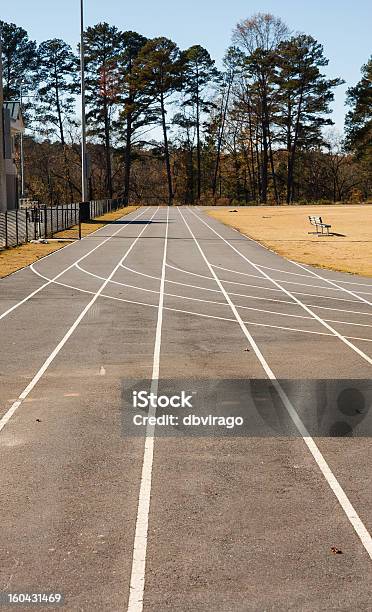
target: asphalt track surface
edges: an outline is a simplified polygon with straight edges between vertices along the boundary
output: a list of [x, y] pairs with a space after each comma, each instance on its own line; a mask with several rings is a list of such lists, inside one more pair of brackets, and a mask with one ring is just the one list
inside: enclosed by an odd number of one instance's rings
[[[156, 611], [371, 610], [372, 500], [370, 485], [371, 463], [372, 280], [297, 265], [282, 258], [207, 216], [201, 208], [143, 208], [0, 282], [0, 407], [1, 482], [0, 591], [63, 591], [67, 610]], [[162, 385], [171, 384], [180, 392], [185, 379], [235, 388], [248, 383], [252, 400], [243, 432], [226, 436], [215, 429], [191, 436], [185, 429], [169, 436], [150, 425], [138, 435], [129, 435], [123, 424], [123, 388], [132, 381], [146, 381], [156, 394]]]

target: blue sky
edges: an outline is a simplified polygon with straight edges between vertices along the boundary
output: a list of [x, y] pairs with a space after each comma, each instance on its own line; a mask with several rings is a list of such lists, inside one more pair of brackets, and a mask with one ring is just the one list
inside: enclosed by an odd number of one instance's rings
[[[164, 35], [176, 41], [182, 49], [197, 43], [206, 47], [219, 65], [231, 38], [231, 33], [236, 22], [257, 12], [270, 12], [282, 18], [292, 30], [309, 33], [324, 45], [326, 55], [330, 61], [327, 72], [330, 77], [340, 76], [346, 81], [346, 85], [338, 88], [334, 105], [334, 119], [338, 129], [342, 130], [345, 111], [344, 103], [346, 86], [355, 84], [359, 79], [361, 65], [366, 62], [372, 52], [370, 33], [372, 21], [372, 2], [365, 0], [283, 0], [279, 1], [217, 0], [187, 0], [181, 3], [174, 0], [132, 0], [128, 2], [121, 0], [85, 0], [86, 24], [91, 25], [100, 21], [107, 21], [122, 29], [135, 30], [149, 37]], [[14, 22], [28, 30], [30, 36], [39, 42], [54, 37], [63, 38], [75, 47], [79, 36], [79, 12], [80, 0], [17, 0], [2, 7], [0, 13], [2, 20]]]

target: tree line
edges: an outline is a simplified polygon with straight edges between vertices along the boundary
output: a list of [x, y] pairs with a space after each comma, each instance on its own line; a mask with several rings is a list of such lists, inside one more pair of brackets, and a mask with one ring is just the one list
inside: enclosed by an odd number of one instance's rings
[[[335, 89], [344, 82], [339, 78], [327, 78], [323, 72], [328, 63], [322, 45], [308, 34], [293, 34], [281, 19], [269, 14], [258, 14], [237, 24], [221, 70], [206, 49], [198, 44], [182, 51], [176, 43], [165, 37], [149, 39], [133, 31], [123, 32], [108, 23], [100, 23], [85, 30], [85, 47], [90, 198], [117, 197], [145, 203], [204, 203], [275, 204], [314, 201], [364, 200], [371, 197], [372, 133], [372, 57], [363, 68], [360, 82], [348, 90], [345, 135], [338, 135], [333, 129], [331, 115]], [[79, 91], [79, 53], [61, 39], [48, 40], [37, 45], [22, 27], [1, 21], [5, 100], [18, 100], [22, 94], [28, 132], [25, 142], [27, 192], [30, 197], [52, 204], [80, 200], [80, 134], [77, 106]]]

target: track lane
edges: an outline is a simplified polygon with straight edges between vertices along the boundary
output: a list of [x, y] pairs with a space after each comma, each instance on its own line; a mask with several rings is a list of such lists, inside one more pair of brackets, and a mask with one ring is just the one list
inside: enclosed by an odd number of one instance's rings
[[[3, 488], [14, 490], [13, 467], [17, 464], [18, 476], [27, 486], [4, 500], [3, 514], [16, 516], [16, 522], [5, 521], [5, 532], [12, 544], [3, 564], [5, 579], [13, 572], [12, 555], [24, 564], [15, 568], [15, 579], [40, 584], [45, 575], [51, 583], [63, 574], [72, 609], [126, 610], [143, 451], [143, 440], [123, 438], [120, 429], [120, 377], [151, 377], [160, 290], [165, 210], [157, 215], [158, 225], [154, 225], [105, 288], [88, 316], [69, 340], [69, 352], [62, 350], [31, 396], [27, 409], [14, 418], [2, 433], [2, 447], [5, 454]], [[313, 464], [300, 439], [270, 438], [219, 439], [155, 438], [144, 610], [207, 610], [288, 609], [291, 605], [304, 610], [326, 609], [330, 600], [341, 609], [357, 604], [359, 609], [369, 609], [368, 574], [364, 552]], [[159, 356], [161, 379], [190, 377], [249, 377], [260, 382], [262, 369], [252, 353], [245, 352], [246, 343], [236, 319], [227, 313], [229, 306], [207, 302], [223, 299], [223, 291], [218, 287], [174, 210], [170, 211], [168, 263], [164, 283], [163, 347]], [[325, 350], [321, 363], [314, 358], [309, 374], [332, 377], [332, 356], [341, 362], [338, 372], [365, 373], [353, 353], [334, 350], [339, 341], [326, 331], [291, 331], [264, 324], [265, 309], [279, 307], [245, 294], [239, 312], [243, 322], [253, 307], [258, 314], [251, 333], [268, 348], [269, 362], [278, 365], [284, 378], [289, 370], [294, 379], [304, 366], [297, 357], [305, 351], [314, 355]], [[365, 440], [325, 440], [322, 451], [363, 517], [369, 520]], [[107, 257], [88, 260], [87, 273], [72, 269], [61, 281], [77, 285], [72, 297], [87, 291], [87, 301], [105, 277], [105, 270], [116, 254], [110, 247]], [[243, 269], [236, 256], [229, 256], [186, 209], [187, 220], [211, 261], [225, 267]], [[221, 283], [235, 304], [239, 288], [228, 281], [237, 274], [228, 272]], [[29, 551], [37, 547], [45, 564], [37, 568]], [[330, 545], [339, 545], [346, 553], [337, 559], [329, 554]], [[288, 299], [279, 317], [300, 310]], [[40, 533], [37, 514], [42, 517], [44, 528]], [[78, 366], [71, 377], [72, 357]], [[317, 388], [308, 385], [309, 396]], [[247, 242], [239, 239], [239, 249]]]
[[[75, 262], [66, 267], [61, 271], [56, 274], [47, 282], [41, 285], [37, 283], [37, 287], [29, 294], [20, 298], [11, 306], [6, 308], [0, 315], [0, 320], [4, 319], [8, 315], [31, 299], [41, 291], [59, 278], [74, 265]], [[4, 293], [0, 294], [5, 296], [5, 289], [8, 293], [15, 289], [19, 292], [21, 287], [23, 291], [23, 276], [28, 270], [32, 270], [33, 264], [18, 271], [2, 280], [2, 286]], [[61, 249], [60, 251], [56, 251], [38, 261], [48, 265], [52, 258], [52, 266], [58, 265], [58, 262], [63, 261], [66, 254], [65, 249]], [[122, 231], [121, 227], [111, 236], [105, 237], [103, 241], [91, 249], [76, 261], [81, 261], [83, 260]], [[67, 259], [70, 259], [70, 255], [74, 258], [76, 250], [84, 250], [88, 244], [86, 238], [80, 241], [67, 246], [75, 247], [75, 250], [71, 249], [68, 252]], [[128, 222], [135, 220], [146, 212], [142, 211], [138, 214], [133, 213], [134, 220], [128, 214]], [[88, 237], [90, 238], [99, 238], [102, 228]], [[52, 256], [60, 255], [58, 259]]]
[[[7, 491], [0, 501], [0, 510], [4, 518], [1, 537], [1, 583], [20, 587], [40, 585], [46, 588], [59, 586], [65, 593], [69, 609], [109, 610], [120, 609], [128, 594], [137, 500], [144, 440], [123, 438], [121, 417], [121, 399], [123, 379], [127, 377], [140, 378], [151, 375], [151, 350], [155, 337], [157, 308], [142, 311], [138, 325], [138, 305], [99, 299], [91, 308], [49, 367], [21, 410], [14, 415], [0, 435], [3, 469], [0, 477], [2, 489]], [[161, 265], [161, 247], [165, 225], [162, 212], [154, 210], [162, 231], [153, 225], [141, 226], [147, 238], [138, 240], [127, 258], [134, 262], [151, 256], [154, 267]], [[20, 561], [14, 567], [14, 558]]]
[[[149, 542], [145, 599], [145, 609], [193, 610], [302, 609], [325, 609], [331, 597], [334, 606], [342, 609], [357, 604], [367, 610], [368, 592], [366, 585], [371, 573], [363, 547], [300, 439], [266, 438], [234, 440], [176, 438], [166, 440], [160, 436], [156, 439]], [[245, 352], [246, 343], [237, 324], [227, 328], [222, 321], [200, 323], [193, 317], [170, 311], [166, 313], [161, 366], [162, 377], [174, 379], [186, 376], [220, 378], [223, 371], [227, 378], [249, 377], [260, 381], [262, 368], [252, 354]], [[177, 242], [170, 237], [169, 261], [173, 267], [180, 267], [187, 251], [188, 271], [207, 276], [208, 270], [195, 248], [191, 247], [181, 227], [177, 227]], [[310, 343], [299, 335], [287, 333], [285, 346], [292, 352], [295, 365], [286, 364], [295, 377], [301, 366], [297, 357], [304, 345], [310, 353], [319, 350], [319, 338]], [[233, 259], [205, 233], [189, 212], [185, 212], [203, 248], [220, 259]], [[257, 333], [255, 328], [254, 335], [271, 344], [277, 360], [284, 355], [281, 333], [271, 329], [269, 334]], [[337, 540], [349, 552], [336, 567], [326, 552], [327, 542]], [[335, 353], [338, 339], [328, 336], [323, 340], [331, 355]], [[173, 307], [173, 299], [167, 295], [166, 306]], [[314, 370], [319, 374], [319, 363], [314, 362]], [[353, 581], [353, 590], [348, 589], [349, 580]]]

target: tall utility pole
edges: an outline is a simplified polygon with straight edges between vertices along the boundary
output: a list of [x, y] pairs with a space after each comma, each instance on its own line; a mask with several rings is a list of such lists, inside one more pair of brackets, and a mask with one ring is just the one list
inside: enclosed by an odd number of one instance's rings
[[81, 139], [82, 174], [82, 201], [86, 202], [88, 199], [87, 170], [86, 134], [86, 123], [85, 100], [85, 70], [84, 47], [84, 1], [80, 0], [81, 16], [81, 29], [80, 52], [81, 78], [81, 120], [82, 124]]
[[4, 135], [3, 112], [3, 84], [2, 61], [2, 32], [0, 27], [0, 211], [5, 211], [7, 208], [6, 181], [5, 170], [4, 147]]
[[[21, 131], [20, 136], [20, 159], [21, 181], [21, 198], [24, 198], [25, 191], [24, 168], [24, 148], [23, 135], [23, 131]], [[21, 83], [20, 90], [20, 109], [21, 115], [23, 112], [23, 87]]]

